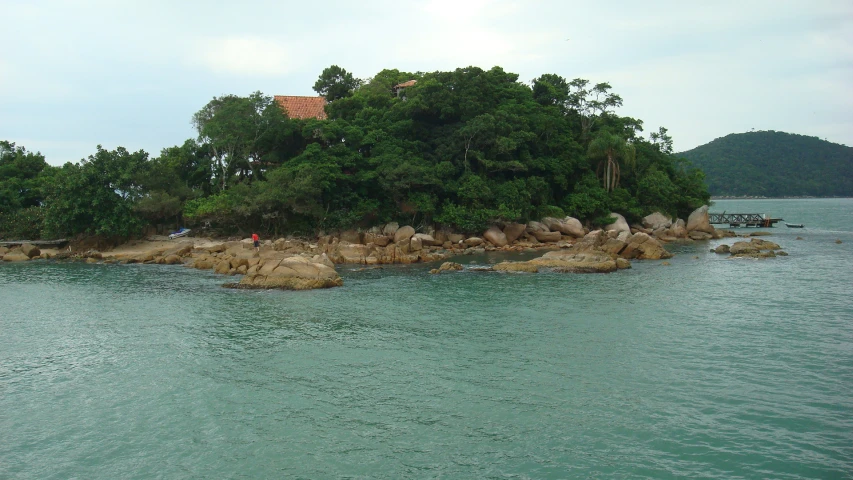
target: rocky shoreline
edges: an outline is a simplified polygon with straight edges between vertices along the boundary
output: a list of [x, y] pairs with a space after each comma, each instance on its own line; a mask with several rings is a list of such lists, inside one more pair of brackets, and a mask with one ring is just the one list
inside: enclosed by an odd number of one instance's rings
[[[663, 246], [668, 243], [700, 241], [736, 235], [728, 231], [715, 229], [709, 222], [707, 205], [692, 212], [687, 220], [671, 219], [657, 212], [644, 218], [642, 224], [629, 225], [620, 214], [610, 214], [617, 221], [600, 229], [589, 231], [575, 218], [548, 218], [523, 224], [513, 223], [493, 226], [478, 236], [468, 236], [444, 230], [416, 232], [415, 228], [391, 223], [364, 231], [348, 231], [319, 237], [313, 241], [290, 238], [264, 242], [259, 251], [255, 251], [251, 240], [199, 242], [191, 238], [163, 242], [148, 249], [120, 248], [103, 252], [94, 250], [42, 251], [28, 243], [13, 249], [0, 248], [0, 259], [10, 262], [37, 259], [67, 259], [98, 263], [183, 265], [187, 267], [212, 271], [224, 275], [242, 275], [241, 281], [224, 285], [233, 288], [261, 289], [276, 288], [297, 290], [327, 288], [344, 285], [335, 265], [354, 264], [373, 266], [388, 264], [406, 264], [441, 261], [456, 256], [492, 251], [525, 252], [549, 250], [540, 257], [524, 262], [502, 262], [490, 270], [513, 272], [537, 272], [543, 269], [571, 273], [607, 273], [631, 267], [632, 260], [658, 260], [673, 257]], [[741, 256], [765, 257], [780, 247], [771, 248], [754, 240], [746, 249], [736, 244], [732, 247]], [[448, 262], [431, 272], [439, 273], [461, 269], [461, 265]]]

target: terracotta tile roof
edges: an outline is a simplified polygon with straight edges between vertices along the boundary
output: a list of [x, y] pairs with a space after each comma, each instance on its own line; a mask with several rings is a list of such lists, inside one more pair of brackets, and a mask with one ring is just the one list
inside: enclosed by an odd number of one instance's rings
[[394, 89], [404, 88], [412, 86], [416, 84], [417, 82], [418, 81], [413, 79], [396, 85], [395, 84]]
[[278, 95], [273, 98], [284, 110], [290, 118], [299, 119], [315, 118], [323, 120], [327, 118], [324, 108], [326, 104], [325, 97], [291, 96], [280, 96]]

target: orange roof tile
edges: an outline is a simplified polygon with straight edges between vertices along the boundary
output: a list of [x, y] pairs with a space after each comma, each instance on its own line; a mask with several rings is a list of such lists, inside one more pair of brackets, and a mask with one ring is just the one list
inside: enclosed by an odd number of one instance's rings
[[396, 89], [409, 87], [415, 85], [418, 81], [413, 79], [396, 85], [393, 87]]
[[325, 97], [289, 96], [282, 96], [276, 95], [274, 99], [290, 118], [299, 119], [315, 118], [323, 120], [327, 118], [324, 108], [326, 104]]

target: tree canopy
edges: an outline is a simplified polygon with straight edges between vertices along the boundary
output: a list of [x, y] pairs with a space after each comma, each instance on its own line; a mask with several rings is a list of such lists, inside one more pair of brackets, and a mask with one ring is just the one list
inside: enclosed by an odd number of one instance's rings
[[[38, 225], [43, 235], [94, 233], [104, 235], [132, 235], [147, 225], [158, 227], [205, 224], [225, 235], [255, 230], [277, 235], [360, 228], [397, 220], [418, 227], [447, 226], [465, 232], [477, 232], [496, 222], [521, 222], [546, 216], [572, 215], [594, 225], [615, 210], [634, 220], [655, 210], [683, 217], [709, 199], [701, 172], [671, 154], [672, 141], [663, 128], [644, 140], [642, 121], [614, 113], [622, 101], [609, 84], [545, 74], [526, 85], [498, 66], [488, 70], [472, 67], [426, 73], [384, 70], [362, 81], [334, 65], [324, 70], [314, 89], [327, 96], [327, 119], [290, 119], [272, 98], [256, 92], [246, 97], [231, 95], [214, 98], [191, 118], [199, 138], [163, 150], [155, 159], [144, 152], [99, 149], [86, 160], [59, 168], [42, 166], [34, 189], [40, 193], [36, 203], [21, 188], [13, 189], [6, 210], [36, 209], [43, 217]], [[18, 181], [31, 181], [34, 174], [26, 169], [12, 175]], [[418, 81], [399, 92], [392, 87], [410, 80]], [[17, 148], [7, 142], [5, 151]]]
[[680, 154], [705, 171], [710, 194], [721, 196], [853, 196], [853, 148], [808, 136], [772, 131], [758, 131], [738, 134], [731, 134]]

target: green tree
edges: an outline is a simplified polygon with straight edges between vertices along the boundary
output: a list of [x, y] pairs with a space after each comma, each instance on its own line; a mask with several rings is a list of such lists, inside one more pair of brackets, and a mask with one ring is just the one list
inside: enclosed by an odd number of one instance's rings
[[618, 187], [621, 173], [619, 162], [620, 159], [628, 163], [633, 163], [635, 154], [634, 148], [622, 138], [607, 131], [600, 131], [591, 142], [588, 149], [589, 156], [593, 159], [601, 159], [598, 165], [598, 173], [602, 179], [602, 184], [605, 190], [609, 192]]
[[82, 233], [113, 237], [128, 237], [140, 232], [145, 222], [134, 212], [134, 202], [143, 196], [143, 188], [139, 181], [147, 167], [147, 153], [141, 150], [132, 154], [122, 147], [112, 151], [105, 150], [99, 145], [95, 154], [77, 164], [66, 163], [58, 172], [47, 188], [45, 219], [45, 229], [48, 236], [57, 237]]
[[332, 102], [339, 99], [351, 96], [353, 91], [360, 86], [362, 82], [344, 69], [336, 65], [333, 65], [323, 70], [313, 87], [317, 93], [326, 98], [327, 101]]

